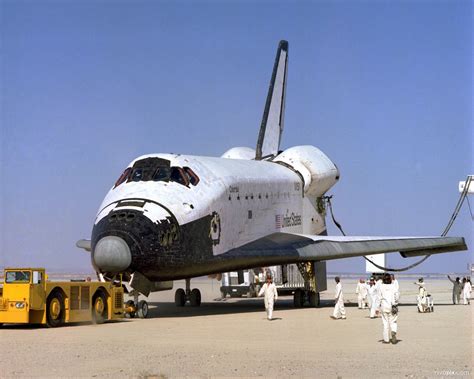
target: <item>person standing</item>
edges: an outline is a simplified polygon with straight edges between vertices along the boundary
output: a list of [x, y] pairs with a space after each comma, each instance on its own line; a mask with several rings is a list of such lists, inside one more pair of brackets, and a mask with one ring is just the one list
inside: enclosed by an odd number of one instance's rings
[[423, 314], [426, 310], [427, 306], [427, 300], [426, 296], [427, 294], [427, 290], [426, 290], [423, 278], [419, 278], [418, 282], [413, 283], [419, 286], [419, 290], [417, 298], [417, 303], [418, 311]]
[[462, 285], [460, 281], [460, 279], [458, 276], [454, 281], [448, 274], [447, 276], [448, 278], [453, 284], [452, 298], [453, 304], [459, 304], [460, 302], [460, 297], [462, 290]]
[[398, 341], [396, 336], [397, 334], [398, 307], [399, 293], [395, 290], [395, 286], [393, 286], [390, 274], [386, 273], [384, 275], [382, 284], [379, 286], [378, 290], [379, 304], [381, 312], [383, 324], [383, 343], [389, 343], [396, 344]]
[[333, 312], [333, 316], [329, 316], [334, 319], [346, 319], [346, 315], [344, 305], [344, 301], [342, 289], [342, 285], [338, 276], [336, 276], [335, 279], [336, 284], [335, 295], [335, 307]]
[[368, 296], [370, 300], [369, 302], [370, 312], [369, 317], [372, 319], [376, 318], [376, 313], [378, 305], [377, 304], [378, 297], [377, 294], [377, 287], [376, 287], [374, 278], [371, 278], [369, 284], [368, 292]]
[[268, 320], [272, 320], [272, 315], [273, 311], [274, 303], [278, 298], [278, 295], [276, 287], [272, 280], [272, 276], [268, 273], [266, 277], [266, 282], [259, 291], [258, 296], [260, 297], [264, 294], [264, 302]]
[[472, 288], [469, 278], [463, 278], [463, 304], [465, 305], [469, 305], [470, 303], [470, 299]]
[[365, 309], [366, 305], [367, 293], [367, 286], [364, 280], [360, 279], [357, 285], [356, 289], [356, 293], [358, 296], [358, 308], [361, 309]]

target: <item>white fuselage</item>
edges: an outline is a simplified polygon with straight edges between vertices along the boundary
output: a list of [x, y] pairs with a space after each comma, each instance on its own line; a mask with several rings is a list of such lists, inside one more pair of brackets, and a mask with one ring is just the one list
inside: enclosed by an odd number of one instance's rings
[[[94, 225], [105, 224], [104, 217], [110, 217], [114, 212], [137, 211], [152, 223], [163, 225], [163, 221], [171, 216], [183, 231], [176, 240], [186, 237], [189, 241], [189, 233], [201, 242], [207, 239], [212, 250], [212, 256], [217, 256], [253, 241], [276, 232], [285, 232], [309, 234], [322, 234], [326, 231], [324, 213], [317, 205], [317, 197], [305, 194], [305, 183], [302, 176], [289, 167], [275, 162], [168, 154], [153, 154], [139, 157], [130, 164], [131, 169], [138, 162], [152, 158], [158, 158], [168, 161], [171, 167], [190, 167], [199, 179], [197, 185], [186, 185], [173, 181], [126, 181], [111, 189], [103, 201]], [[140, 259], [141, 255], [161, 254], [157, 251], [148, 253], [146, 248], [137, 236], [136, 240], [141, 244], [140, 251], [134, 259]], [[142, 206], [136, 207], [133, 199], [146, 200]], [[197, 244], [187, 245], [184, 254], [196, 248]], [[197, 223], [206, 225], [186, 230], [186, 225], [193, 225]], [[169, 259], [176, 259], [177, 249]], [[101, 237], [106, 234], [101, 226]], [[183, 265], [182, 261], [178, 259], [177, 266]], [[138, 230], [129, 234], [141, 234]], [[157, 271], [164, 265], [163, 259]], [[111, 228], [116, 231], [120, 226]], [[147, 259], [147, 265], [153, 263]], [[198, 260], [202, 263], [203, 255]], [[163, 245], [167, 245], [166, 237]], [[193, 264], [192, 258], [189, 264]]]

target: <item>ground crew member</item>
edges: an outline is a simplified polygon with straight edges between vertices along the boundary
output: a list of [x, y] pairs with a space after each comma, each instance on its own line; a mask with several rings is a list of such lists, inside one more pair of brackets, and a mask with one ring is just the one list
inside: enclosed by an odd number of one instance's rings
[[427, 290], [426, 290], [423, 278], [419, 278], [418, 282], [413, 283], [419, 286], [419, 290], [417, 298], [417, 302], [418, 310], [419, 312], [424, 313], [426, 310], [427, 304], [427, 300], [426, 296], [427, 294]]
[[398, 342], [396, 337], [397, 331], [398, 307], [399, 293], [392, 284], [391, 277], [389, 273], [384, 274], [382, 285], [379, 286], [378, 290], [379, 306], [381, 310], [383, 325], [383, 343], [390, 343], [395, 344]]
[[376, 311], [377, 317], [380, 313], [380, 309], [379, 302], [380, 298], [378, 296], [380, 289], [380, 288], [383, 283], [382, 276], [379, 275], [378, 278], [375, 283], [376, 290], [377, 296], [377, 304]]
[[370, 304], [370, 318], [372, 319], [376, 318], [376, 314], [378, 306], [377, 303], [378, 298], [377, 291], [377, 287], [376, 287], [374, 278], [371, 278], [369, 283], [368, 296], [369, 294]]
[[460, 279], [458, 276], [454, 281], [448, 274], [447, 276], [448, 278], [453, 284], [452, 298], [453, 304], [459, 304], [460, 302], [460, 297], [462, 290], [462, 285], [460, 281]]
[[277, 299], [278, 295], [276, 287], [272, 280], [272, 276], [268, 273], [266, 277], [266, 282], [259, 291], [258, 296], [261, 297], [264, 293], [264, 302], [268, 320], [272, 320], [272, 316], [274, 303]]
[[367, 289], [367, 285], [363, 279], [360, 279], [358, 284], [357, 285], [356, 289], [356, 293], [358, 296], [358, 308], [361, 309], [365, 309], [366, 305], [367, 293], [368, 293]]
[[393, 274], [391, 274], [392, 285], [393, 285], [397, 293], [398, 292], [399, 294], [399, 284], [397, 279], [395, 279], [395, 275]]
[[470, 300], [472, 288], [469, 278], [468, 279], [464, 278], [463, 280], [464, 284], [463, 289], [463, 304], [466, 305], [470, 304]]
[[338, 276], [336, 276], [335, 279], [336, 284], [335, 295], [335, 307], [333, 312], [333, 316], [329, 316], [334, 319], [346, 319], [346, 315], [344, 305], [344, 301], [342, 289], [342, 285]]

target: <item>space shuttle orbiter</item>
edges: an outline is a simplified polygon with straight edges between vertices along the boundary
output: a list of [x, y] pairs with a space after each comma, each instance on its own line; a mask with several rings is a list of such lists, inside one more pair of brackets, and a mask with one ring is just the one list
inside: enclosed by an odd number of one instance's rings
[[[151, 291], [171, 288], [170, 281], [249, 268], [296, 263], [312, 267], [308, 272], [308, 281], [317, 274], [317, 268], [327, 260], [392, 252], [399, 252], [405, 257], [467, 250], [463, 237], [374, 237], [358, 236], [344, 237], [326, 236], [326, 204], [323, 197], [330, 188], [338, 182], [340, 175], [339, 169], [326, 154], [312, 145], [296, 146], [280, 152], [280, 142], [283, 131], [288, 61], [288, 42], [280, 41], [278, 48], [256, 149], [237, 147], [230, 149], [219, 158], [177, 154], [151, 154], [138, 157], [128, 165], [103, 200], [94, 222], [91, 239], [79, 241], [77, 245], [90, 251], [93, 266], [102, 277], [111, 278], [119, 272], [132, 279], [132, 286], [146, 295]], [[182, 305], [188, 299], [196, 305], [200, 304], [200, 292], [187, 287], [186, 291], [178, 289], [175, 297], [177, 305]]]

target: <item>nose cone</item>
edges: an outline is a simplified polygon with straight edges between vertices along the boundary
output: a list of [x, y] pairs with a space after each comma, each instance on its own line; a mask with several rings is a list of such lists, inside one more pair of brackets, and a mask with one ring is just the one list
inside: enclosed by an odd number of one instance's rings
[[94, 265], [102, 271], [105, 272], [120, 272], [125, 270], [130, 266], [132, 259], [130, 249], [126, 242], [122, 238], [114, 236], [107, 236], [100, 239], [95, 246], [92, 257]]

